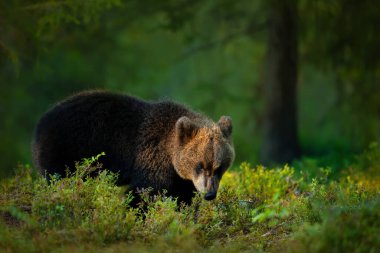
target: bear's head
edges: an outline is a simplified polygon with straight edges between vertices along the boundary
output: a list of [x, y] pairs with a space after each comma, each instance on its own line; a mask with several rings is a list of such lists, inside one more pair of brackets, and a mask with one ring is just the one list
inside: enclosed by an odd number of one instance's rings
[[233, 162], [235, 155], [231, 137], [232, 129], [232, 122], [230, 117], [226, 116], [222, 116], [218, 122], [216, 123], [204, 118], [190, 119], [189, 117], [183, 116], [177, 120], [175, 127], [175, 143], [173, 159], [173, 164], [176, 171], [181, 178], [191, 180], [198, 191], [204, 193], [205, 200], [211, 200], [215, 198], [218, 190], [220, 180], [225, 172]]

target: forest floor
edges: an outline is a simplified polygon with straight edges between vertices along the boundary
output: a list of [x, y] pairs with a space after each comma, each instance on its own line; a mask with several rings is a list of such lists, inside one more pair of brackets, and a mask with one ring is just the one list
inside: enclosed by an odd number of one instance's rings
[[132, 199], [131, 194], [124, 194], [125, 189], [114, 185], [116, 176], [103, 171], [97, 178], [87, 178], [87, 174], [97, 165], [97, 158], [85, 159], [77, 165], [77, 171], [66, 178], [53, 177], [49, 183], [44, 179], [36, 175], [29, 166], [19, 166], [15, 175], [0, 182], [0, 252], [202, 252], [380, 252], [380, 148], [373, 144], [369, 149], [345, 163], [325, 165], [318, 159], [305, 158], [291, 166], [286, 166], [275, 168], [253, 167], [246, 163], [226, 173], [224, 177], [216, 200], [208, 202], [203, 200], [200, 195], [195, 197], [191, 206], [177, 205], [176, 200], [164, 195], [151, 198], [147, 190], [141, 193], [144, 208], [133, 208], [128, 205]]

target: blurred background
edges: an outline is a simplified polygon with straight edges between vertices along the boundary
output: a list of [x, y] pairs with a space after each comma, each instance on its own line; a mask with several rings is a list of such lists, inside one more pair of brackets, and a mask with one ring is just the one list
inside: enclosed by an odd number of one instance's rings
[[131, 94], [148, 100], [170, 99], [180, 102], [217, 120], [222, 115], [231, 115], [234, 125], [234, 142], [237, 155], [235, 165], [242, 161], [267, 164], [288, 162], [305, 157], [333, 157], [337, 160], [360, 151], [373, 142], [380, 142], [380, 5], [377, 0], [317, 0], [244, 0], [240, 1], [220, 0], [167, 0], [163, 1], [143, 0], [90, 0], [86, 1], [66, 0], [0, 0], [0, 177], [10, 175], [18, 163], [31, 163], [30, 145], [34, 126], [42, 114], [56, 102], [76, 92], [87, 89], [100, 88]]

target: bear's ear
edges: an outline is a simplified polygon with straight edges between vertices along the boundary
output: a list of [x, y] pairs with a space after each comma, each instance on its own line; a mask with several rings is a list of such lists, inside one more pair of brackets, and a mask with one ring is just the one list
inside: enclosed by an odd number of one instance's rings
[[198, 128], [197, 124], [187, 117], [185, 115], [177, 120], [175, 128], [176, 128], [176, 132], [177, 140], [178, 140], [180, 144], [185, 144], [193, 138], [196, 133], [198, 129]]
[[223, 134], [226, 138], [229, 138], [232, 132], [232, 121], [231, 117], [227, 116], [223, 116], [219, 119], [218, 124]]

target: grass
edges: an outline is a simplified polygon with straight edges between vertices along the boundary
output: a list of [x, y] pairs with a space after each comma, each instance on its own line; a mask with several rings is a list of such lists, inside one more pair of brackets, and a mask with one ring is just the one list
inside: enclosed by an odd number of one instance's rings
[[133, 208], [129, 205], [133, 195], [124, 193], [124, 189], [115, 185], [117, 175], [104, 171], [94, 178], [88, 177], [89, 173], [98, 168], [97, 157], [86, 159], [77, 164], [77, 171], [64, 178], [53, 176], [49, 182], [33, 173], [32, 167], [22, 166], [18, 168], [15, 176], [0, 182], [0, 252], [186, 252], [380, 252], [380, 148], [374, 144], [345, 167], [333, 170], [328, 166], [318, 168], [318, 163], [305, 159], [297, 162], [296, 169], [287, 165], [277, 168], [254, 167], [244, 162], [239, 169], [229, 171], [223, 178], [218, 198], [211, 202], [206, 202], [199, 196], [194, 197], [192, 206], [178, 205], [175, 199], [164, 195], [150, 197], [148, 189], [141, 193], [145, 208]]

